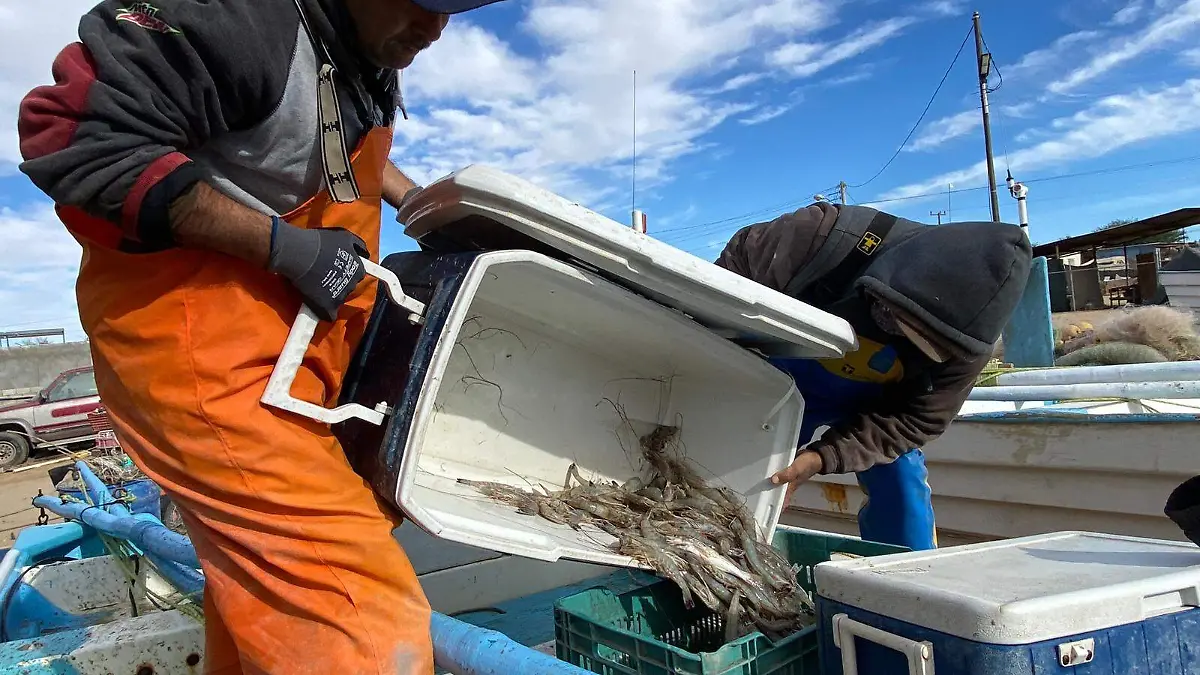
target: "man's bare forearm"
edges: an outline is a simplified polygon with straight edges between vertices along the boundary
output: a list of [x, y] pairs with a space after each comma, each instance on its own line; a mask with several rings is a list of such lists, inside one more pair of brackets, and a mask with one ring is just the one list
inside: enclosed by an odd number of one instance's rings
[[[203, 181], [199, 183], [175, 200], [170, 209], [170, 220], [174, 238], [180, 247], [217, 251], [245, 260], [259, 267], [265, 267], [270, 257], [272, 223], [270, 217], [243, 205], [221, 193]], [[407, 192], [417, 186], [389, 161], [385, 164], [382, 189], [384, 200], [397, 209]]]
[[170, 209], [170, 221], [175, 240], [180, 247], [217, 251], [245, 260], [258, 267], [266, 267], [270, 255], [272, 223], [270, 217], [243, 205], [219, 192], [204, 182], [200, 182], [175, 200]]
[[409, 191], [418, 186], [393, 164], [389, 161], [385, 163], [382, 185], [382, 194], [384, 201], [394, 208], [399, 208], [404, 197]]

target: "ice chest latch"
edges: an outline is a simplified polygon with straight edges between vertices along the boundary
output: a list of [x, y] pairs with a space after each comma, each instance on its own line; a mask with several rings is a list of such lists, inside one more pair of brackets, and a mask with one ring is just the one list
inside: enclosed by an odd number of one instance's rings
[[861, 638], [899, 652], [905, 655], [908, 665], [908, 675], [934, 675], [933, 646], [929, 641], [918, 642], [851, 619], [847, 614], [837, 614], [832, 619], [834, 643], [841, 651], [843, 675], [859, 675], [854, 638]]
[[[290, 394], [293, 383], [314, 335], [319, 319], [307, 305], [302, 303], [279, 358], [267, 383], [261, 402], [266, 405], [297, 414], [328, 424], [340, 423], [352, 418], [357, 418], [379, 426], [391, 411], [386, 402], [380, 402], [374, 409], [358, 404], [346, 404], [331, 409], [295, 398]], [[360, 258], [366, 273], [381, 281], [392, 301], [410, 312], [408, 319], [415, 324], [421, 324], [426, 310], [425, 305], [406, 294], [397, 276], [389, 270], [365, 258]]]
[[1095, 652], [1095, 642], [1093, 638], [1089, 638], [1082, 640], [1058, 645], [1057, 649], [1060, 663], [1064, 667], [1071, 667], [1089, 663], [1093, 660]]

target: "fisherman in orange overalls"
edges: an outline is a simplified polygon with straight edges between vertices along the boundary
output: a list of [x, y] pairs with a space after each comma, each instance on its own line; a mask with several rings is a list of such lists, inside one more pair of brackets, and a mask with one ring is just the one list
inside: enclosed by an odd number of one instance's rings
[[90, 339], [98, 387], [124, 449], [179, 506], [205, 571], [206, 648], [202, 666], [207, 673], [432, 673], [430, 608], [407, 557], [391, 535], [397, 522], [352, 469], [328, 426], [265, 407], [259, 400], [302, 302], [322, 318], [292, 391], [307, 401], [332, 405], [377, 293], [365, 277], [359, 255], [378, 262], [382, 199], [397, 207], [415, 185], [387, 160], [399, 97], [397, 73], [440, 36], [449, 16], [497, 0], [155, 0], [151, 2], [104, 0], [80, 20], [79, 41], [64, 48], [53, 65], [54, 84], [32, 90], [20, 108], [21, 170], [56, 202], [59, 216], [84, 249], [76, 291], [82, 323]]

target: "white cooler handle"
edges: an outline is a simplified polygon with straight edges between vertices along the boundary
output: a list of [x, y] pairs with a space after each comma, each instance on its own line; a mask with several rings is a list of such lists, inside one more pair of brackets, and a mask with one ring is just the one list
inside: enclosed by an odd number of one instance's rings
[[[320, 319], [303, 302], [260, 400], [265, 405], [297, 414], [328, 424], [339, 423], [351, 418], [357, 418], [381, 426], [388, 409], [387, 404], [382, 401], [374, 410], [358, 404], [346, 404], [330, 409], [292, 397], [290, 391]], [[392, 301], [410, 312], [409, 320], [419, 324], [426, 309], [424, 304], [406, 295], [400, 281], [394, 273], [365, 258], [360, 258], [367, 274], [379, 279], [386, 288]]]
[[858, 675], [857, 657], [853, 638], [858, 637], [902, 653], [907, 657], [909, 675], [934, 675], [933, 646], [929, 641], [919, 642], [905, 638], [853, 620], [843, 613], [835, 615], [832, 619], [834, 643], [841, 650], [843, 675]]

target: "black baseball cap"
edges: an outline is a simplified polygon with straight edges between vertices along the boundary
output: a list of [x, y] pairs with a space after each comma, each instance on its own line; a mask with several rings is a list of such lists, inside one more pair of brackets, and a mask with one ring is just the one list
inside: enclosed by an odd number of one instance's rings
[[411, 0], [417, 5], [428, 11], [439, 14], [456, 14], [476, 9], [502, 0]]

